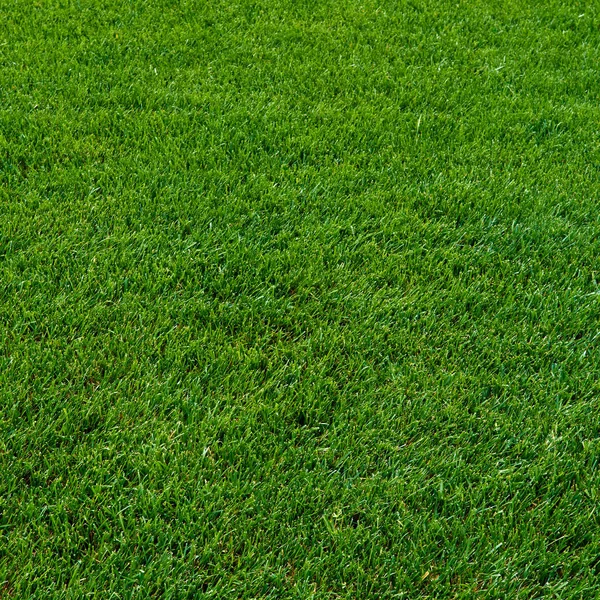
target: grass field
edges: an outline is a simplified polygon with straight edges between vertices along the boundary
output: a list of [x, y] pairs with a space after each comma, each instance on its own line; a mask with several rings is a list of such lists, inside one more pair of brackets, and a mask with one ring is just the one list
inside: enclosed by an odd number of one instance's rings
[[600, 597], [600, 282], [600, 5], [592, 2], [325, 0], [215, 0], [4, 0], [0, 5], [0, 598], [216, 598], [590, 599]]

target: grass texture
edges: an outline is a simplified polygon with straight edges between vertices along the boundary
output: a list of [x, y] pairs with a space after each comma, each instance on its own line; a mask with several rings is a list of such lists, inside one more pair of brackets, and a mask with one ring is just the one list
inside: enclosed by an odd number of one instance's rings
[[600, 598], [600, 360], [600, 208], [600, 6], [594, 2], [309, 0], [4, 0], [0, 5], [0, 597], [53, 599], [234, 598], [576, 599]]

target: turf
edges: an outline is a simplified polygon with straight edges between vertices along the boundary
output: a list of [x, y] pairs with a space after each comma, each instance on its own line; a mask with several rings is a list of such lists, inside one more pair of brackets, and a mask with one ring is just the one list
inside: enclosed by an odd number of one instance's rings
[[600, 364], [598, 353], [600, 306], [600, 87], [600, 16], [597, 3], [548, 1], [222, 0], [4, 0], [0, 10], [0, 598], [407, 598], [600, 598]]

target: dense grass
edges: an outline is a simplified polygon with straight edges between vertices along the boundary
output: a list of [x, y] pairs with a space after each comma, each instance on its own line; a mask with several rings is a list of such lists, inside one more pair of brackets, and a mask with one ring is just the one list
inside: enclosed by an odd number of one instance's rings
[[188, 0], [4, 0], [0, 13], [0, 598], [591, 598], [600, 596], [600, 437], [598, 340], [600, 333], [600, 103], [600, 17], [596, 3], [501, 1], [265, 0], [232, 2]]

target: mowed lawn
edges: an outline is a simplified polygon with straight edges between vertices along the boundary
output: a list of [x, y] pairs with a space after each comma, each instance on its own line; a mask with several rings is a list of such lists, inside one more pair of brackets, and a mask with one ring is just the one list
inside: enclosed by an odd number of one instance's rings
[[600, 5], [592, 2], [501, 0], [233, 0], [4, 0], [0, 5], [0, 598], [426, 599], [588, 599], [600, 597]]

